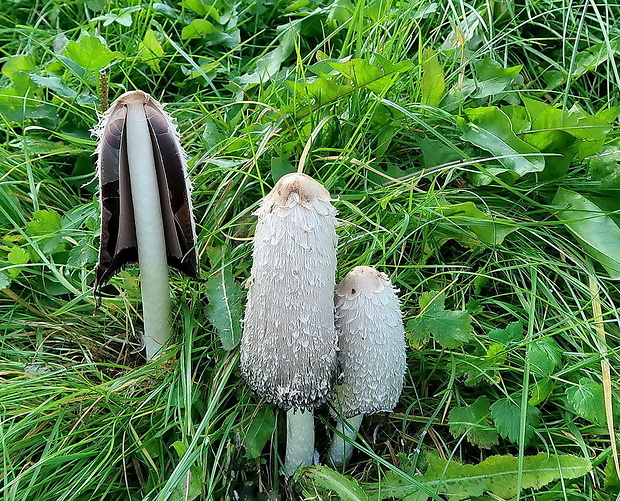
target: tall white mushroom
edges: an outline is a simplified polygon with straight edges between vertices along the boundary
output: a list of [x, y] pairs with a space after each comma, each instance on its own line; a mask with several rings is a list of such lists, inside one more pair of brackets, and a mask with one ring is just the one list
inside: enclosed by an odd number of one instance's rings
[[279, 180], [255, 213], [258, 217], [254, 241], [253, 258], [241, 344], [241, 370], [246, 381], [257, 394], [287, 411], [287, 439], [284, 472], [289, 477], [298, 466], [312, 463], [314, 454], [314, 431], [313, 408], [323, 403], [331, 396], [336, 366], [337, 337], [335, 332], [333, 293], [335, 282], [337, 236], [335, 231], [336, 215], [329, 192], [319, 183], [307, 175], [295, 173], [286, 175]]
[[137, 261], [140, 267], [140, 277], [143, 307], [144, 337], [147, 359], [152, 359], [166, 343], [170, 334], [170, 292], [167, 266], [171, 265], [193, 277], [198, 277], [197, 258], [195, 250], [196, 235], [190, 195], [191, 191], [186, 169], [185, 154], [180, 144], [176, 127], [160, 103], [144, 92], [138, 90], [125, 93], [112, 103], [95, 130], [99, 138], [97, 167], [99, 172], [101, 215], [101, 229], [99, 259], [96, 269], [95, 292], [115, 273], [128, 263]]
[[364, 415], [393, 410], [401, 394], [406, 366], [406, 347], [403, 322], [397, 292], [386, 275], [371, 267], [359, 266], [349, 271], [335, 292], [336, 324], [339, 336], [339, 370], [342, 382], [336, 387], [334, 401], [339, 417], [332, 444], [328, 453], [328, 462], [335, 466], [341, 466], [350, 459], [355, 439]]

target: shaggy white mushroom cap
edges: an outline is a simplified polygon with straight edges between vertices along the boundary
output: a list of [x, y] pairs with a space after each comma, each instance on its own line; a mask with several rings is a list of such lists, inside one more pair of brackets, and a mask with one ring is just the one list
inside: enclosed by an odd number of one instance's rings
[[338, 356], [342, 382], [336, 389], [336, 408], [347, 418], [360, 414], [370, 414], [385, 411], [392, 411], [396, 405], [401, 394], [406, 366], [406, 347], [403, 322], [396, 290], [387, 276], [371, 267], [359, 266], [351, 270], [338, 286], [335, 295], [336, 317], [336, 326], [339, 333], [339, 344], [340, 350]]
[[310, 409], [323, 403], [331, 396], [336, 366], [337, 338], [334, 323], [333, 291], [335, 284], [336, 258], [336, 211], [332, 205], [330, 194], [321, 184], [304, 174], [288, 174], [280, 179], [255, 213], [258, 217], [254, 241], [253, 259], [241, 343], [241, 371], [248, 384], [259, 396], [285, 409]]

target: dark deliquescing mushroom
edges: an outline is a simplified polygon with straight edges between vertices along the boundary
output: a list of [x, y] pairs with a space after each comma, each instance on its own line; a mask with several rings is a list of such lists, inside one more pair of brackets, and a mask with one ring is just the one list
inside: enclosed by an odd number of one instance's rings
[[195, 250], [196, 236], [191, 200], [191, 189], [186, 167], [185, 154], [180, 144], [178, 132], [171, 118], [157, 101], [144, 92], [137, 90], [122, 94], [102, 117], [95, 131], [99, 139], [97, 164], [99, 176], [101, 215], [101, 229], [99, 259], [96, 269], [95, 292], [126, 264], [135, 262], [139, 264], [143, 307], [144, 339], [147, 359], [152, 359], [166, 343], [170, 334], [170, 294], [167, 265], [172, 266], [193, 277], [198, 277], [197, 255]]
[[335, 390], [334, 407], [339, 417], [332, 444], [328, 453], [327, 462], [340, 467], [350, 459], [355, 439], [364, 415], [393, 410], [401, 394], [406, 366], [406, 347], [402, 315], [396, 291], [386, 275], [368, 266], [358, 266], [349, 271], [338, 287], [335, 294], [335, 321], [339, 336], [339, 370], [342, 380]]
[[333, 294], [336, 268], [336, 211], [332, 205], [330, 194], [321, 184], [304, 174], [288, 174], [280, 179], [255, 213], [258, 217], [254, 241], [253, 258], [241, 344], [241, 370], [246, 381], [257, 394], [287, 411], [287, 439], [284, 472], [289, 477], [298, 466], [312, 463], [314, 454], [314, 430], [313, 409], [331, 397], [336, 367], [337, 336], [335, 331]]

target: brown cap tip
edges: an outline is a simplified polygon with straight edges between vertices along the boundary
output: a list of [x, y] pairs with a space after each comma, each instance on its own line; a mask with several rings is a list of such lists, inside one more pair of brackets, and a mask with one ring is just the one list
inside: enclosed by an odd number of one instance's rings
[[292, 195], [296, 194], [300, 203], [303, 204], [312, 203], [318, 200], [327, 201], [331, 200], [330, 194], [324, 186], [306, 174], [298, 173], [291, 173], [282, 177], [276, 184], [268, 196], [273, 202], [281, 206], [286, 205]]

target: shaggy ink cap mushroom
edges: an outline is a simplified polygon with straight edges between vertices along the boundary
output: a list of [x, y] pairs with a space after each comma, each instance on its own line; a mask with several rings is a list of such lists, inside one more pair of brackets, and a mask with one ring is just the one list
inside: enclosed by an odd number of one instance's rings
[[287, 411], [287, 440], [283, 473], [289, 477], [298, 466], [312, 464], [315, 455], [313, 409], [331, 397], [336, 367], [337, 338], [334, 322], [333, 292], [335, 283], [337, 237], [335, 232], [336, 216], [329, 192], [319, 183], [306, 175], [297, 173], [283, 176], [264, 199], [256, 214], [258, 218], [254, 240], [253, 259], [241, 343], [241, 372], [248, 384], [259, 396]]
[[352, 452], [352, 444], [364, 414], [393, 411], [401, 394], [406, 366], [406, 347], [403, 322], [396, 290], [387, 276], [371, 267], [359, 266], [350, 271], [335, 290], [335, 320], [339, 338], [339, 370], [341, 381], [335, 390], [334, 406], [338, 413], [350, 422], [346, 428], [341, 420], [336, 428], [350, 439], [347, 443], [341, 435], [335, 434], [328, 460], [337, 467], [348, 460]]
[[187, 173], [185, 157], [174, 122], [157, 101], [142, 91], [136, 90], [125, 93], [115, 100], [101, 119], [94, 132], [99, 138], [97, 163], [100, 185], [101, 225], [99, 260], [96, 268], [95, 293], [118, 271], [126, 264], [137, 261], [140, 267], [140, 281], [142, 294], [145, 344], [147, 359], [153, 359], [166, 344], [170, 334], [170, 290], [168, 280], [168, 264], [193, 277], [199, 276], [195, 247], [196, 237], [191, 200], [191, 187]]
[[295, 173], [283, 176], [265, 198], [255, 214], [258, 218], [254, 240], [253, 260], [241, 344], [241, 371], [249, 386], [260, 396], [286, 410], [311, 410], [331, 397], [336, 365], [337, 337], [335, 333], [333, 295], [336, 264], [336, 211], [332, 205], [330, 193], [319, 183], [305, 174]]

